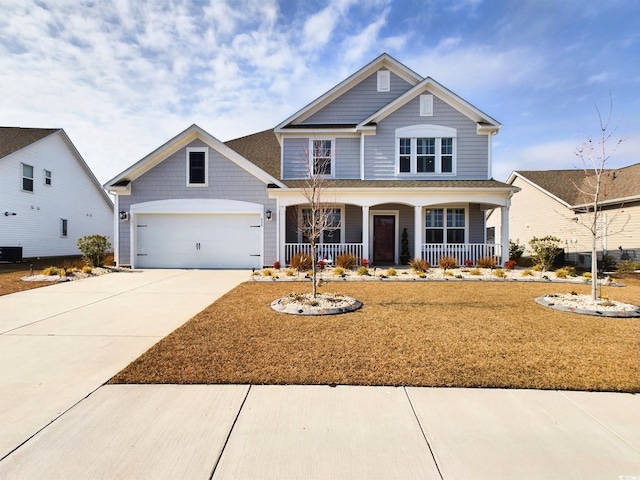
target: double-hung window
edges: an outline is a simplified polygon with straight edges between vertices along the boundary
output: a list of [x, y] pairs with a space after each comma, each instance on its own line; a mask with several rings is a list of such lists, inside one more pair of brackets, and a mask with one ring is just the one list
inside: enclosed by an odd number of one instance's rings
[[466, 219], [466, 213], [464, 208], [439, 208], [437, 209], [428, 209], [426, 213], [425, 222], [426, 229], [425, 236], [425, 242], [428, 244], [461, 244], [465, 243]]
[[34, 192], [34, 167], [26, 164], [22, 164], [22, 191]]
[[396, 129], [397, 160], [396, 165], [396, 173], [403, 174], [434, 175], [450, 175], [455, 174], [456, 167], [455, 156], [455, 148], [456, 130], [452, 128], [430, 125], [418, 125]]
[[52, 184], [52, 172], [48, 170], [45, 169], [44, 172], [44, 184], [48, 186], [51, 186]]
[[334, 149], [334, 139], [310, 139], [310, 170], [313, 175], [321, 175], [329, 177], [333, 177], [334, 170], [334, 166], [333, 166], [335, 154]]
[[208, 148], [204, 147], [190, 147], [186, 149], [187, 153], [186, 164], [187, 186], [195, 187], [208, 185]]
[[313, 226], [312, 219], [311, 209], [307, 208], [303, 208], [301, 218], [302, 223], [300, 227], [301, 236], [301, 240], [306, 243], [314, 231], [318, 233], [322, 232], [318, 239], [317, 243], [324, 244], [332, 244], [341, 243], [342, 235], [342, 221], [341, 223], [342, 212], [340, 208], [320, 209], [316, 214], [315, 227]]

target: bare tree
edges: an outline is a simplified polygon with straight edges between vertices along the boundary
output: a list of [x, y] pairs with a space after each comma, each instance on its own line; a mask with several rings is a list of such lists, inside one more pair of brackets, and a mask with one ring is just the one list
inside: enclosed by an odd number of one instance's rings
[[[610, 193], [612, 186], [610, 180], [615, 179], [615, 172], [606, 168], [607, 163], [619, 146], [626, 139], [621, 137], [614, 138], [617, 128], [610, 129], [610, 123], [613, 110], [612, 98], [610, 98], [610, 105], [608, 115], [604, 119], [596, 104], [596, 110], [598, 115], [600, 131], [596, 141], [589, 137], [576, 150], [575, 154], [582, 160], [584, 175], [584, 179], [581, 184], [573, 183], [584, 199], [584, 206], [575, 213], [582, 213], [586, 219], [581, 224], [589, 230], [591, 238], [591, 265], [592, 283], [591, 294], [594, 301], [598, 298], [597, 277], [598, 269], [597, 246], [597, 240], [601, 238], [602, 224], [604, 220], [602, 203]], [[614, 220], [609, 219], [609, 223]]]
[[302, 195], [307, 201], [307, 205], [303, 207], [301, 217], [298, 223], [298, 231], [304, 239], [308, 241], [310, 245], [312, 261], [312, 268], [313, 298], [317, 296], [317, 266], [319, 258], [318, 251], [318, 246], [324, 233], [334, 225], [334, 217], [335, 205], [326, 202], [326, 193], [333, 183], [330, 179], [332, 165], [331, 160], [331, 142], [323, 140], [314, 140], [311, 155], [304, 155], [310, 160], [307, 164], [307, 177], [302, 188]]

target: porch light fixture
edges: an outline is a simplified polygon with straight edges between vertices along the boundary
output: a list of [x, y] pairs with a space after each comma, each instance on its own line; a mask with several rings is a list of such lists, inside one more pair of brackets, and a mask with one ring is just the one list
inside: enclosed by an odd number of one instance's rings
[[265, 215], [267, 221], [271, 221], [272, 219], [272, 211], [270, 210], [266, 210]]
[[124, 211], [120, 211], [119, 214], [119, 219], [122, 220], [127, 220], [128, 218], [128, 213]]

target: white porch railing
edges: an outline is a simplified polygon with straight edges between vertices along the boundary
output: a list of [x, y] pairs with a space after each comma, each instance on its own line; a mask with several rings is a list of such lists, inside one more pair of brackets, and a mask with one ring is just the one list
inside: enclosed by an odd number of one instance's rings
[[470, 261], [473, 265], [477, 264], [478, 259], [485, 257], [494, 257], [498, 265], [501, 264], [501, 244], [486, 244], [450, 244], [446, 245], [440, 244], [422, 244], [423, 259], [427, 260], [432, 266], [437, 266], [440, 257], [445, 256], [450, 256], [455, 258], [460, 266], [465, 266], [465, 261]]
[[[331, 259], [334, 263], [337, 256], [347, 253], [355, 256], [358, 260], [362, 258], [363, 246], [361, 243], [343, 243], [339, 244], [322, 244], [316, 245], [317, 254], [318, 258]], [[288, 265], [292, 257], [296, 254], [302, 252], [311, 255], [311, 245], [307, 243], [285, 243], [285, 260]]]

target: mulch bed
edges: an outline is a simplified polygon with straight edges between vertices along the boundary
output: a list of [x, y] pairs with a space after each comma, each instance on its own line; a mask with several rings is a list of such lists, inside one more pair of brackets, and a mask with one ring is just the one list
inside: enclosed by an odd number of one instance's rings
[[[521, 388], [640, 392], [640, 320], [582, 316], [550, 310], [536, 304], [534, 298], [548, 293], [589, 292], [588, 285], [471, 282], [373, 283], [332, 282], [321, 291], [334, 291], [357, 298], [365, 305], [358, 311], [342, 315], [306, 317], [279, 314], [270, 308], [271, 301], [295, 291], [306, 292], [312, 287], [309, 283], [273, 283], [247, 282], [227, 294], [153, 347], [112, 379], [110, 383], [237, 384], [322, 384]], [[640, 298], [640, 282], [632, 281], [626, 288], [605, 287], [603, 293], [614, 299], [632, 303]]]

